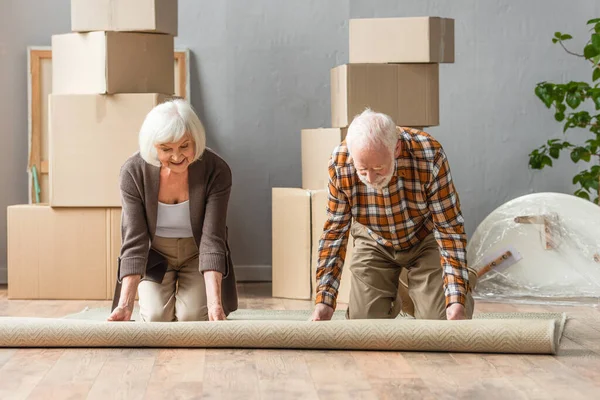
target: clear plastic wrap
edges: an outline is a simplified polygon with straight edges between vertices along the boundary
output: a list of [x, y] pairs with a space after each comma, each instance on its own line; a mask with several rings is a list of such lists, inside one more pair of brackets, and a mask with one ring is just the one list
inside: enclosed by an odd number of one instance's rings
[[506, 203], [495, 210], [478, 226], [467, 247], [468, 265], [480, 274], [473, 292], [475, 298], [490, 301], [548, 304], [573, 304], [600, 305], [600, 206], [572, 195], [556, 193], [537, 193], [520, 197]]

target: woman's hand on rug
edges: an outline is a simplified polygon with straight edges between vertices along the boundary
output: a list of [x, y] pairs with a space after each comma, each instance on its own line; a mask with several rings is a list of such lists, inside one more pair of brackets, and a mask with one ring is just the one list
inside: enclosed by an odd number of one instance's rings
[[311, 317], [312, 322], [313, 321], [322, 321], [331, 320], [332, 316], [333, 316], [334, 310], [333, 308], [323, 303], [320, 303], [316, 305], [316, 306]]
[[446, 308], [446, 312], [447, 320], [462, 320], [466, 319], [465, 314], [465, 307], [461, 304], [457, 303], [453, 303], [455, 304], [452, 304]]
[[208, 313], [209, 321], [227, 320], [223, 309], [221, 305], [219, 304], [208, 305]]
[[108, 318], [107, 321], [129, 321], [131, 318], [132, 314], [132, 310], [131, 310], [127, 307], [117, 306], [119, 307], [116, 307]]

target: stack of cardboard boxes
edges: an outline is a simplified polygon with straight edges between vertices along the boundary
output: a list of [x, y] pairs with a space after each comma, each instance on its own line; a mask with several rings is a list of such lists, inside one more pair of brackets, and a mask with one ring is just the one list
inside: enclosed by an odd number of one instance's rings
[[[331, 128], [305, 129], [301, 131], [302, 188], [274, 188], [272, 194], [273, 296], [300, 299], [314, 299], [315, 295], [319, 240], [326, 220], [328, 163], [334, 148], [344, 140], [347, 129], [353, 118], [367, 108], [387, 114], [400, 126], [421, 128], [439, 125], [439, 63], [454, 63], [454, 19], [435, 17], [417, 17], [413, 18], [387, 18], [351, 19], [349, 25], [349, 63], [335, 67], [330, 71], [331, 103]], [[349, 298], [351, 274], [348, 268], [344, 268], [338, 298], [338, 302], [347, 303]], [[349, 237], [346, 261], [351, 260], [353, 240]]]
[[127, 158], [138, 150], [138, 133], [147, 112], [174, 93], [174, 38], [177, 34], [177, 0], [71, 0], [72, 33], [52, 36], [52, 93], [49, 99], [49, 167], [50, 189], [49, 205], [20, 205], [8, 207], [8, 297], [14, 299], [112, 299], [121, 240], [120, 229], [121, 206], [118, 180], [120, 168]]

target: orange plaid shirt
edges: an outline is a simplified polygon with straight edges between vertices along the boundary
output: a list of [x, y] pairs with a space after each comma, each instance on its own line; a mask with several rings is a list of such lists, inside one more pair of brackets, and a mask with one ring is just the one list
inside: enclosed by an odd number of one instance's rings
[[369, 234], [381, 245], [391, 247], [398, 251], [406, 250], [417, 244], [432, 232], [439, 243], [444, 281], [444, 289], [447, 305], [454, 303], [465, 304], [465, 298], [468, 288], [468, 273], [466, 259], [466, 238], [459, 200], [451, 176], [448, 161], [441, 145], [427, 133], [416, 129], [398, 127], [398, 136], [401, 141], [401, 154], [396, 160], [396, 172], [387, 187], [380, 191], [368, 188], [359, 178], [348, 151], [345, 141], [336, 147], [329, 162], [329, 173], [327, 219], [319, 244], [319, 256], [316, 274], [317, 280], [317, 292], [316, 303], [324, 303], [335, 308], [352, 218], [367, 227]]

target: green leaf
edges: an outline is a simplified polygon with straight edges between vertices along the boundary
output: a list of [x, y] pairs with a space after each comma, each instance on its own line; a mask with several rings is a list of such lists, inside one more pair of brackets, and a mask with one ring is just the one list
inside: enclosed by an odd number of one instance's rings
[[554, 38], [552, 39], [552, 43], [554, 43], [554, 44], [558, 42], [558, 39]]
[[600, 18], [594, 18], [596, 19], [591, 19], [587, 21], [586, 25], [599, 23], [600, 22]]
[[593, 77], [592, 78], [594, 82], [599, 79], [600, 79], [600, 67], [596, 67], [593, 73]]
[[535, 91], [536, 96], [541, 99], [544, 104], [545, 104], [547, 108], [551, 108], [550, 107], [553, 101], [552, 94], [551, 96], [552, 85], [550, 84], [540, 84], [536, 86]]
[[600, 22], [598, 23], [596, 23], [595, 28], [594, 27], [595, 32], [600, 33]]
[[561, 112], [557, 112], [556, 114], [555, 112], [555, 117], [556, 121], [561, 122], [564, 120], [565, 116], [565, 114]]
[[556, 147], [551, 147], [549, 151], [550, 156], [555, 159], [558, 159], [559, 157], [560, 152], [560, 148]]
[[543, 167], [541, 159], [541, 156], [537, 153], [536, 149], [530, 156], [529, 164], [532, 169], [542, 169]]
[[555, 31], [554, 37], [558, 39], [560, 39], [562, 35], [562, 33], [557, 31], [556, 33]]
[[569, 40], [573, 38], [570, 34], [563, 34], [560, 39], [560, 40], [564, 41], [565, 40]]
[[581, 159], [586, 162], [590, 162], [591, 158], [591, 154], [586, 148], [584, 152], [583, 150], [581, 153]]
[[578, 91], [573, 93], [568, 93], [566, 97], [566, 101], [569, 106], [573, 109], [575, 109], [580, 105], [582, 100], [581, 95]]
[[573, 184], [577, 184], [580, 180], [581, 179], [581, 175], [580, 174], [573, 176], [572, 182]]
[[591, 37], [591, 41], [592, 45], [598, 49], [600, 49], [600, 34], [594, 33]]
[[580, 148], [576, 148], [572, 150], [570, 156], [572, 161], [575, 163], [579, 162], [581, 159], [581, 153]]
[[584, 56], [586, 59], [590, 59], [600, 54], [600, 48], [596, 48], [594, 45], [590, 44], [588, 44], [584, 49]]
[[582, 190], [579, 190], [575, 192], [575, 196], [586, 199], [586, 200], [590, 200], [590, 198], [588, 193]]
[[543, 155], [541, 161], [542, 167], [546, 166], [552, 167], [553, 163], [551, 158], [549, 156], [545, 155]]

